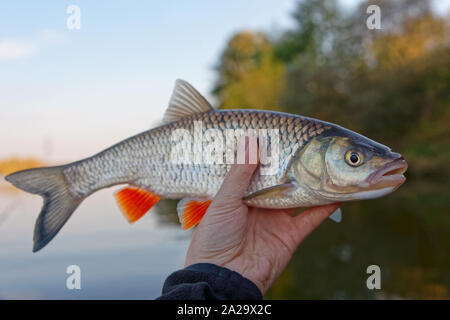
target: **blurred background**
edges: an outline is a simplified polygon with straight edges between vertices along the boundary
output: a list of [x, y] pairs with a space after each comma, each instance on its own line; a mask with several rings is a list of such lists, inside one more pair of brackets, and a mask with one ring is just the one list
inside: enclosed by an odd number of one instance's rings
[[[0, 298], [124, 299], [129, 298], [156, 298], [160, 293], [165, 277], [182, 266], [190, 235], [179, 227], [174, 201], [164, 201], [137, 223], [129, 226], [116, 207], [111, 189], [101, 191], [86, 200], [51, 244], [38, 253], [31, 254], [32, 231], [41, 203], [41, 198], [20, 192], [6, 184], [3, 177], [13, 171], [37, 166], [59, 164], [89, 156], [129, 136], [148, 129], [160, 123], [176, 78], [182, 78], [190, 82], [217, 106], [225, 108], [253, 108], [283, 111], [317, 118], [338, 124], [361, 133], [402, 153], [409, 164], [406, 184], [387, 198], [343, 204], [343, 220], [339, 225], [328, 220], [300, 246], [286, 270], [265, 297], [271, 299], [448, 299], [450, 295], [450, 55], [450, 1], [403, 0], [387, 1], [330, 0], [288, 1], [136, 1], [132, 6], [126, 1], [73, 1], [19, 2], [1, 3], [0, 9]], [[81, 266], [82, 290], [67, 290], [66, 285], [66, 267], [73, 264]], [[381, 290], [368, 290], [366, 268], [373, 264], [381, 267]], [[370, 30], [366, 24], [369, 4], [380, 6], [381, 28]], [[68, 29], [66, 23], [71, 14], [65, 11], [72, 4], [80, 9], [80, 29]]]

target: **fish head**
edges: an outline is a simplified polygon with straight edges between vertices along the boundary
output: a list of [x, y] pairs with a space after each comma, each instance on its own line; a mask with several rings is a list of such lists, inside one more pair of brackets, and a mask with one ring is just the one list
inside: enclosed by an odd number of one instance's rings
[[404, 174], [407, 169], [407, 163], [399, 153], [392, 152], [390, 148], [376, 142], [356, 133], [339, 136], [322, 136], [311, 139], [305, 147], [300, 151], [293, 164], [294, 177], [297, 183], [310, 189], [317, 195], [328, 201], [345, 201], [376, 198], [393, 192], [405, 182]]

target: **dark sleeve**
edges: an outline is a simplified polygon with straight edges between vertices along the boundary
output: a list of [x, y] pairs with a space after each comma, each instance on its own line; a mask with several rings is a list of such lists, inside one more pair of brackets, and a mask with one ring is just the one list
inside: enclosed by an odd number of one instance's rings
[[251, 281], [245, 278], [238, 273], [217, 265], [206, 263], [198, 263], [173, 273], [166, 279], [162, 291], [162, 295], [156, 299], [161, 300], [262, 300], [262, 294], [256, 285]]

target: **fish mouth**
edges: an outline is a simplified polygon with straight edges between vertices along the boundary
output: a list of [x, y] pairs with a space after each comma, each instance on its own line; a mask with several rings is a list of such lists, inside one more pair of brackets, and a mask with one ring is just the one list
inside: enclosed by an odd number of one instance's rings
[[402, 158], [390, 162], [384, 165], [376, 171], [369, 176], [366, 181], [369, 185], [368, 190], [373, 190], [391, 187], [394, 191], [404, 183], [406, 179], [404, 175], [408, 167], [407, 162]]

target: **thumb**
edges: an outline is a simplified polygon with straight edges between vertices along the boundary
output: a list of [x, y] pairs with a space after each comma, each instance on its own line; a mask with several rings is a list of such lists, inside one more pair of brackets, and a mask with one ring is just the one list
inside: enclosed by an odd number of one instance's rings
[[[245, 136], [238, 141], [237, 164], [233, 164], [230, 170], [224, 180], [221, 187], [216, 195], [215, 199], [220, 200], [225, 200], [228, 202], [240, 202], [245, 195], [254, 172], [258, 166], [257, 156], [258, 151], [257, 142], [255, 138], [251, 136], [248, 136], [249, 142], [247, 145], [245, 142]], [[245, 159], [249, 159], [248, 164], [246, 163]], [[244, 159], [244, 162], [239, 159]], [[243, 164], [238, 163], [243, 162]]]

